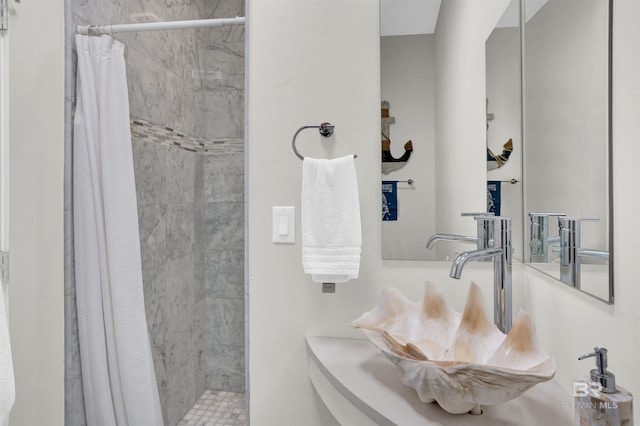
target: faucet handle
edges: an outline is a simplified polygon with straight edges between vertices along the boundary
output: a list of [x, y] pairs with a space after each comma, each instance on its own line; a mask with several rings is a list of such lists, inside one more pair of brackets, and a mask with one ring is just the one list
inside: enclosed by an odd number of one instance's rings
[[566, 216], [566, 213], [544, 212], [529, 212], [529, 216], [532, 224], [544, 225], [546, 226], [550, 217], [561, 217]]
[[[512, 218], [506, 216], [484, 215], [473, 216], [477, 223], [478, 245], [478, 249], [482, 249], [496, 246], [500, 240], [504, 242], [502, 244], [508, 239], [510, 242], [511, 224]], [[501, 234], [505, 232], [509, 233], [509, 237], [505, 238]]]
[[549, 244], [560, 240], [559, 236], [550, 236], [550, 228], [549, 221], [551, 217], [562, 217], [567, 215], [565, 213], [533, 212], [529, 212], [530, 222], [529, 255], [529, 261], [532, 263], [548, 263]]
[[471, 216], [475, 217], [482, 216], [495, 216], [495, 213], [493, 212], [462, 212], [461, 215], [463, 217]]
[[535, 217], [554, 216], [566, 216], [566, 213], [552, 212], [529, 212], [529, 216], [531, 217]]
[[575, 224], [580, 222], [587, 221], [596, 222], [600, 220], [600, 218], [595, 216], [591, 217], [587, 217], [565, 216], [558, 216], [558, 222], [560, 227], [570, 227]]
[[561, 266], [567, 266], [571, 264], [578, 264], [579, 262], [580, 236], [581, 238], [580, 223], [583, 221], [597, 221], [600, 219], [596, 217], [573, 217], [565, 216], [563, 217], [558, 217], [560, 244], [560, 262]]
[[474, 218], [479, 224], [482, 223], [506, 223], [510, 224], [512, 220], [512, 216], [497, 216], [490, 214], [486, 214], [482, 215], [478, 215], [474, 216]]
[[[491, 212], [461, 212], [462, 217], [472, 216], [477, 222], [477, 246], [478, 250], [493, 247], [495, 246], [496, 232], [496, 226], [498, 230], [504, 228], [510, 228], [511, 224], [511, 217], [499, 216], [495, 216], [495, 213]], [[500, 226], [495, 224], [500, 223]]]
[[495, 218], [495, 213], [483, 211], [485, 212], [462, 212], [461, 217], [473, 217], [477, 222], [477, 229], [476, 233], [477, 237], [477, 249], [482, 249], [494, 246], [494, 223], [491, 219]]
[[577, 240], [579, 241], [580, 227], [580, 223], [584, 221], [599, 221], [599, 217], [581, 217], [563, 216], [559, 216], [558, 219], [558, 224], [560, 231], [561, 242], [562, 244], [563, 236], [567, 238], [569, 234], [574, 234], [578, 236]]
[[560, 219], [566, 219], [564, 218], [559, 218], [560, 238], [561, 247], [559, 251], [562, 253], [562, 248], [566, 247], [571, 248], [575, 248], [576, 252], [576, 256], [589, 257], [597, 257], [609, 261], [609, 253], [607, 252], [597, 250], [585, 249], [580, 247], [580, 235], [581, 233], [579, 223], [583, 221], [588, 221], [595, 222], [599, 221], [599, 217], [572, 217], [562, 221]]

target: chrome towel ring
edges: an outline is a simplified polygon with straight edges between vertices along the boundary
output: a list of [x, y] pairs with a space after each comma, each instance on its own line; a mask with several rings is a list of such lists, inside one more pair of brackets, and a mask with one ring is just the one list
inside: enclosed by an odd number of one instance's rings
[[[292, 140], [292, 148], [294, 153], [300, 160], [304, 160], [304, 158], [299, 152], [296, 147], [296, 139], [298, 134], [303, 130], [311, 128], [317, 128], [322, 136], [327, 137], [333, 135], [334, 131], [334, 125], [328, 122], [324, 122], [319, 125], [308, 125], [300, 127], [295, 133]], [[354, 154], [354, 158], [358, 157]]]

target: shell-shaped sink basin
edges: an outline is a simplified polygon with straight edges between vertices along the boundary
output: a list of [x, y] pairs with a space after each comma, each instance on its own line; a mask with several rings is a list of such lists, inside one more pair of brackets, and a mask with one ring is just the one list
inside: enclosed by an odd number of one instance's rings
[[538, 383], [553, 379], [555, 372], [555, 361], [541, 350], [537, 342], [535, 327], [529, 315], [521, 310], [508, 335], [501, 332], [488, 317], [481, 290], [475, 283], [471, 282], [464, 311], [462, 315], [451, 308], [445, 301], [436, 284], [427, 281], [422, 302], [412, 302], [394, 288], [383, 289], [378, 305], [355, 320], [351, 325], [362, 330], [365, 334], [399, 369], [401, 379], [403, 383], [414, 388], [423, 402], [435, 401], [447, 412], [457, 414], [470, 412], [478, 413], [481, 405], [491, 405], [503, 403], [520, 395]]

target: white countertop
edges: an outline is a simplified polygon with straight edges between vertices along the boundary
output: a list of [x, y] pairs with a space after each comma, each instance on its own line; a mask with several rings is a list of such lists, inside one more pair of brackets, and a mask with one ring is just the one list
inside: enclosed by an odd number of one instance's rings
[[311, 336], [306, 339], [309, 358], [309, 375], [314, 387], [327, 407], [341, 424], [362, 426], [366, 424], [375, 425], [476, 425], [553, 426], [572, 425], [574, 421], [573, 399], [554, 381], [540, 383], [522, 395], [508, 402], [493, 406], [482, 406], [483, 414], [476, 416], [468, 414], [456, 415], [447, 413], [435, 403], [425, 403], [420, 401], [415, 390], [401, 383], [394, 365], [368, 340], [347, 339]]

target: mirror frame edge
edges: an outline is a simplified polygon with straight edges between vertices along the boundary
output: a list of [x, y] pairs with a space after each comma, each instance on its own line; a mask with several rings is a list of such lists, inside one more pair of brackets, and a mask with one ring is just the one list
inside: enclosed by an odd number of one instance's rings
[[609, 203], [608, 209], [609, 217], [609, 300], [606, 302], [611, 305], [614, 304], [615, 297], [614, 286], [614, 263], [615, 258], [614, 245], [614, 206], [613, 163], [613, 24], [614, 0], [609, 0], [608, 33], [608, 148], [609, 154], [608, 161], [609, 195], [608, 193]]
[[[608, 91], [607, 100], [607, 134], [607, 146], [609, 155], [607, 161], [608, 170], [607, 174], [608, 180], [608, 213], [609, 217], [608, 232], [609, 265], [608, 300], [604, 299], [582, 290], [576, 289], [582, 293], [608, 305], [613, 305], [615, 300], [614, 271], [614, 215], [613, 154], [613, 24], [614, 0], [608, 0], [608, 42], [607, 87]], [[525, 30], [526, 18], [525, 0], [520, 0], [520, 42], [521, 92], [521, 136], [523, 143], [522, 165], [523, 181], [526, 174], [526, 165], [524, 161], [527, 145], [525, 135], [526, 131], [525, 111], [526, 113], [525, 98], [525, 43], [526, 34]], [[522, 210], [526, 213], [526, 185], [522, 187]], [[523, 238], [522, 245], [523, 255], [525, 254], [525, 233], [523, 228]], [[523, 256], [523, 263], [530, 268], [535, 269], [526, 260], [526, 256]]]

